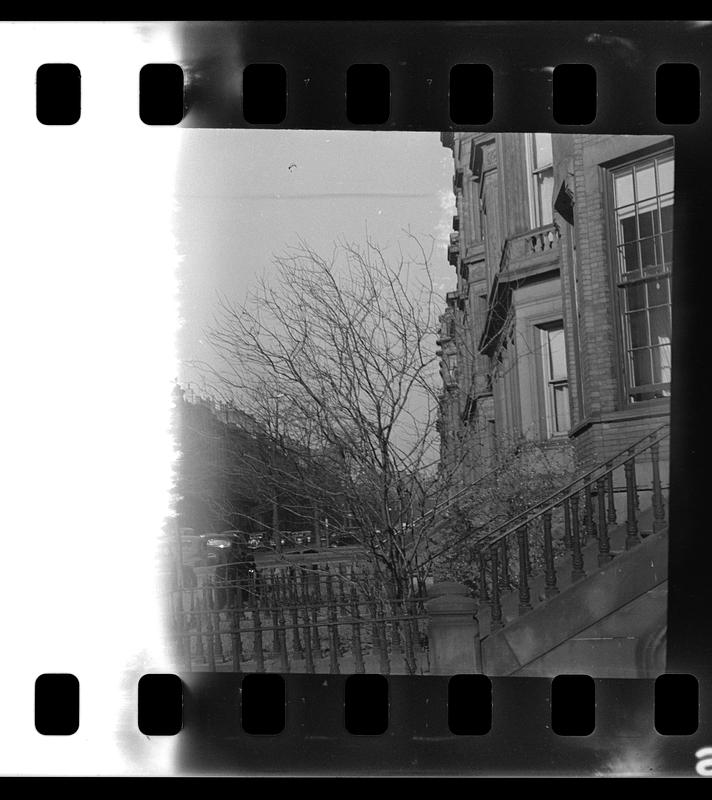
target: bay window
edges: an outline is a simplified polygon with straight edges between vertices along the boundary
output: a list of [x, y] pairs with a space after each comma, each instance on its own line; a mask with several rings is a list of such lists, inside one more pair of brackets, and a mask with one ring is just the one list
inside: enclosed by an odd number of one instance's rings
[[625, 391], [628, 402], [634, 403], [669, 396], [671, 381], [671, 289], [674, 183], [673, 178], [674, 162], [672, 153], [666, 153], [617, 169], [612, 172], [616, 238], [616, 279], [622, 326], [625, 361]]

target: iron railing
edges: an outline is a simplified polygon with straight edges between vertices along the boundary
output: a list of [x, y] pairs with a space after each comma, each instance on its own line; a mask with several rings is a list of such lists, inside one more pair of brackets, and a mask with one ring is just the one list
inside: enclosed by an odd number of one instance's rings
[[429, 671], [427, 636], [427, 619], [423, 605], [424, 587], [414, 596], [397, 599], [363, 570], [339, 566], [319, 565], [315, 568], [292, 565], [251, 572], [247, 580], [219, 581], [212, 567], [198, 570], [199, 587], [171, 591], [171, 616], [177, 653], [187, 671], [199, 671], [340, 673], [421, 674]]
[[[489, 605], [491, 631], [503, 627], [502, 597], [515, 590], [518, 595], [518, 612], [520, 616], [531, 610], [536, 599], [531, 590], [531, 584], [543, 576], [543, 601], [560, 593], [560, 579], [570, 556], [570, 582], [586, 577], [584, 566], [584, 547], [597, 540], [596, 564], [601, 567], [614, 558], [610, 535], [613, 530], [620, 531], [615, 503], [614, 472], [624, 470], [626, 505], [625, 535], [620, 542], [627, 551], [642, 541], [639, 525], [641, 492], [651, 491], [652, 533], [659, 533], [667, 527], [667, 521], [660, 471], [660, 444], [669, 437], [669, 427], [667, 422], [613, 457], [578, 476], [565, 486], [479, 538], [473, 551], [480, 605]], [[638, 483], [636, 472], [636, 458], [650, 452], [651, 485], [645, 488]]]

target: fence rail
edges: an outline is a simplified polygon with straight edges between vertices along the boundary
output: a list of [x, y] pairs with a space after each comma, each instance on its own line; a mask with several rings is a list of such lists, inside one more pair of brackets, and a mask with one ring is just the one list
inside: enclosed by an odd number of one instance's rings
[[292, 567], [253, 571], [247, 580], [219, 581], [213, 569], [205, 568], [198, 574], [198, 587], [172, 591], [169, 596], [174, 639], [178, 654], [186, 670], [197, 671], [343, 673], [422, 674], [429, 672], [427, 619], [423, 605], [425, 596], [395, 598], [375, 582], [372, 575], [322, 566], [318, 569]]

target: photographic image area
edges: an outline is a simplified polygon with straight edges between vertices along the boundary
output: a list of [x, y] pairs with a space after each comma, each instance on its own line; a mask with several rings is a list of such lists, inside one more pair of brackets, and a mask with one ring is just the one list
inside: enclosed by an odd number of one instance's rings
[[176, 235], [181, 250], [179, 351], [182, 368], [174, 390], [175, 473], [172, 514], [164, 534], [164, 598], [176, 668], [187, 671], [358, 674], [534, 676], [654, 677], [665, 671], [671, 386], [671, 293], [674, 190], [673, 137], [543, 133], [185, 130], [176, 193]]

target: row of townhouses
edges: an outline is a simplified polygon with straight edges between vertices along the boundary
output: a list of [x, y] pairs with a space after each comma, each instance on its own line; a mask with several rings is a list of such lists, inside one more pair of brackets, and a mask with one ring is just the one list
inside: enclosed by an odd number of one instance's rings
[[578, 134], [449, 132], [441, 135], [443, 145], [453, 150], [456, 207], [448, 255], [457, 276], [457, 287], [447, 295], [439, 340], [443, 386], [440, 418], [442, 462], [456, 473], [460, 487], [476, 480], [496, 463], [498, 449], [524, 438], [558, 451], [577, 468], [587, 468], [605, 460], [665, 422], [670, 412], [671, 360], [671, 295], [674, 141], [664, 136], [611, 136]]
[[665, 669], [667, 630], [667, 559], [669, 487], [669, 425], [671, 386], [671, 293], [674, 187], [673, 139], [663, 136], [612, 136], [579, 134], [450, 132], [442, 135], [442, 143], [453, 151], [456, 210], [448, 253], [458, 283], [447, 296], [438, 340], [443, 384], [440, 408], [441, 467], [452, 480], [451, 499], [472, 494], [476, 514], [478, 488], [527, 458], [554, 479], [544, 495], [525, 501], [525, 512], [506, 511], [507, 521], [484, 530], [474, 517], [472, 567], [477, 583], [480, 664], [491, 675], [552, 675], [575, 671], [601, 677], [653, 677]]

